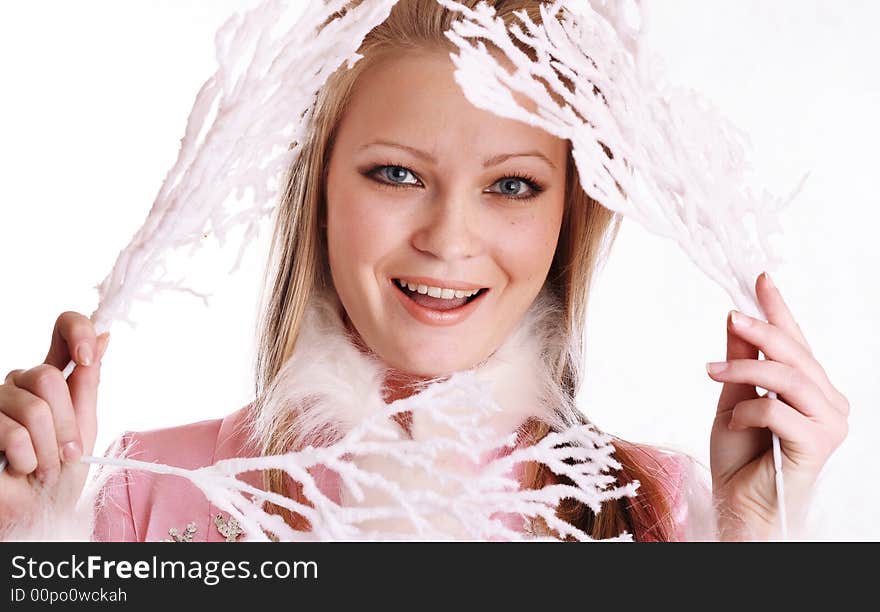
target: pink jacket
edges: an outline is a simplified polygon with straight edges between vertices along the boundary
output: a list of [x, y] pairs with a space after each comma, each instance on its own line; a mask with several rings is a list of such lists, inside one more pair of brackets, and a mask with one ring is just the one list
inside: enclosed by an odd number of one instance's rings
[[[199, 489], [184, 479], [168, 475], [159, 475], [133, 470], [123, 470], [113, 476], [106, 484], [97, 509], [94, 538], [100, 541], [142, 541], [153, 542], [171, 539], [170, 530], [175, 529], [182, 535], [190, 523], [195, 523], [196, 529], [191, 541], [225, 541], [214, 523], [214, 517], [222, 512], [209, 503]], [[125, 434], [109, 452], [142, 461], [162, 463], [192, 469], [212, 464], [220, 460], [241, 456], [254, 456], [247, 449], [245, 422], [247, 407], [221, 419], [202, 421], [177, 427]], [[257, 472], [243, 474], [242, 479], [259, 487], [260, 476]]]
[[[214, 520], [219, 515], [222, 522], [226, 515], [207, 501], [199, 489], [184, 479], [173, 476], [123, 470], [113, 476], [106, 484], [97, 510], [94, 537], [97, 541], [142, 541], [153, 542], [173, 539], [172, 530], [189, 540], [197, 542], [226, 540]], [[222, 419], [208, 420], [177, 427], [125, 434], [110, 452], [141, 461], [156, 462], [192, 469], [212, 464], [223, 459], [255, 455], [254, 450], [248, 446], [246, 421], [248, 406]], [[675, 457], [639, 447], [647, 460], [653, 459], [666, 475], [660, 481], [671, 502], [671, 507], [679, 511], [682, 465]], [[339, 497], [338, 481], [332, 471], [311, 472], [323, 493], [338, 503]], [[633, 534], [637, 540], [653, 540], [647, 525], [635, 525]], [[242, 479], [255, 486], [261, 486], [259, 472], [242, 474]], [[678, 537], [684, 539], [682, 515], [675, 518], [681, 526]]]

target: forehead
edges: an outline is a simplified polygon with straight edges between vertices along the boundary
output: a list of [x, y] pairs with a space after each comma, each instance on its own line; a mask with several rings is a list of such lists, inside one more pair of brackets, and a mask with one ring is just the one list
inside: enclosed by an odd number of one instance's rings
[[454, 78], [454, 64], [445, 51], [419, 51], [381, 59], [366, 69], [358, 79], [340, 129], [340, 139], [345, 138], [356, 146], [356, 141], [396, 138], [437, 155], [470, 153], [495, 154], [514, 149], [536, 148], [555, 161], [561, 162], [568, 151], [566, 142], [538, 128], [476, 108], [466, 98]]

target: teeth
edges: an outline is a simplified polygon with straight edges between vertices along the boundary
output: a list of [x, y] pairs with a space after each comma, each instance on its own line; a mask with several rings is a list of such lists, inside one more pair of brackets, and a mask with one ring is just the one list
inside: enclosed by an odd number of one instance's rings
[[465, 297], [471, 297], [480, 291], [474, 290], [468, 291], [414, 284], [400, 280], [394, 281], [402, 288], [407, 289], [412, 292], [417, 292], [421, 294], [426, 294], [432, 297], [443, 299], [459, 299]]

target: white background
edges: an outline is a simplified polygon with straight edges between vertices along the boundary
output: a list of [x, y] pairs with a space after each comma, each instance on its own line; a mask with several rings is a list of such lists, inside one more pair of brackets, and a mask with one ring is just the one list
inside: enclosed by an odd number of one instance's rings
[[[880, 136], [880, 43], [874, 29], [880, 18], [880, 5], [866, 0], [835, 3], [812, 0], [665, 0], [655, 3], [653, 40], [664, 56], [671, 79], [702, 92], [753, 138], [755, 165], [772, 191], [786, 194], [806, 171], [811, 173], [804, 190], [784, 215], [785, 238], [778, 242], [786, 261], [775, 277], [831, 380], [851, 400], [850, 435], [823, 473], [814, 510], [828, 539], [880, 540], [878, 473], [880, 467], [877, 358], [880, 345], [880, 287], [878, 283], [880, 202], [876, 189]], [[97, 303], [94, 289], [147, 213], [166, 171], [172, 165], [196, 91], [213, 70], [213, 33], [240, 3], [228, 0], [91, 0], [83, 2], [10, 3], [0, 11], [0, 64], [3, 77], [0, 120], [0, 374], [42, 362], [56, 315], [68, 308], [90, 314]], [[600, 278], [590, 311], [588, 377], [581, 398], [583, 410], [603, 429], [626, 439], [674, 447], [708, 463], [709, 431], [720, 386], [705, 375], [704, 362], [723, 359], [728, 297], [696, 269], [675, 246], [627, 222]], [[194, 298], [167, 294], [136, 310], [137, 329], [117, 324], [104, 365], [97, 453], [123, 431], [156, 428], [225, 415], [251, 401], [255, 310], [268, 234], [265, 230], [236, 276], [224, 277], [230, 255], [207, 251], [211, 265], [192, 269], [193, 283], [215, 293], [210, 309]]]

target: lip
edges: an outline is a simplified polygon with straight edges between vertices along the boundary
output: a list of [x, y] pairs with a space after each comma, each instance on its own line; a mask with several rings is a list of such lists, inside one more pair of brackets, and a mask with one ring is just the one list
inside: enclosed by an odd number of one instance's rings
[[[474, 299], [462, 306], [451, 310], [441, 311], [424, 307], [409, 298], [393, 279], [389, 279], [390, 288], [410, 315], [418, 321], [428, 325], [443, 327], [459, 324], [468, 318], [476, 309], [489, 291], [488, 289]], [[472, 286], [471, 289], [477, 289], [481, 288]], [[402, 280], [412, 280], [407, 277]], [[419, 284], [429, 284], [423, 282]], [[436, 282], [435, 278], [432, 282]]]

